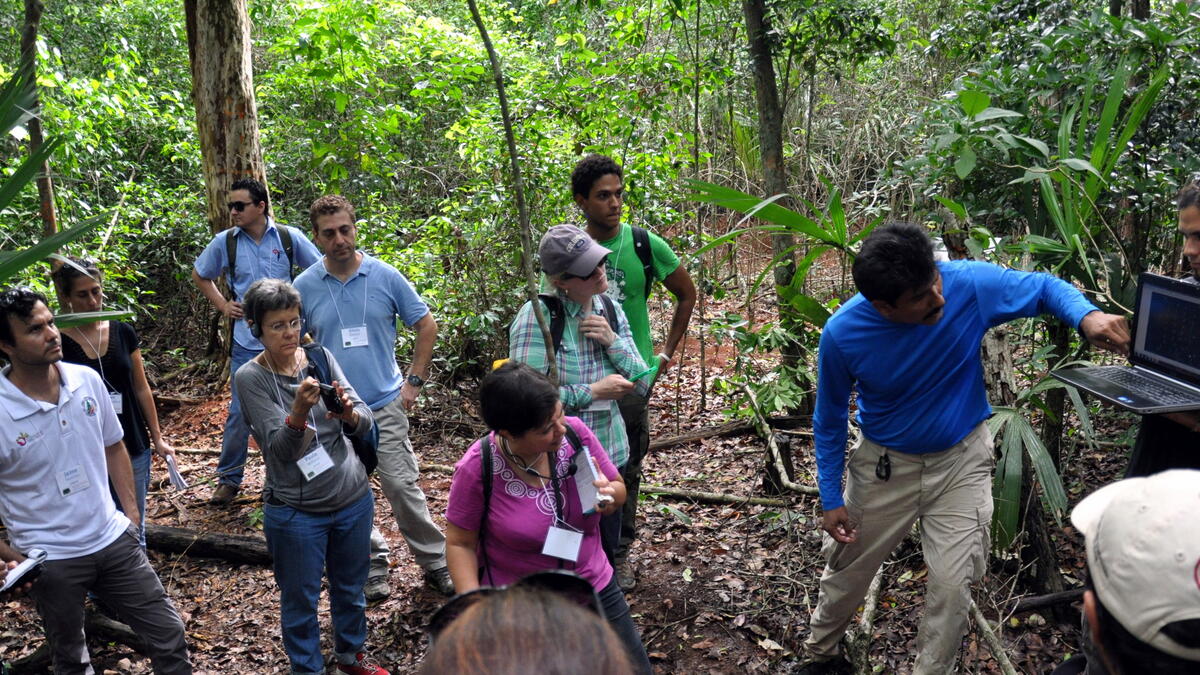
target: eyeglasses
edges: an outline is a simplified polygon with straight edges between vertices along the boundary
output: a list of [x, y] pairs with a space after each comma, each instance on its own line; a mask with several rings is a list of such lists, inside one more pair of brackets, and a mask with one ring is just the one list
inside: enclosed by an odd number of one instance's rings
[[435, 640], [450, 624], [472, 606], [492, 595], [505, 592], [510, 589], [519, 589], [551, 592], [574, 602], [594, 612], [603, 620], [605, 616], [599, 597], [592, 584], [575, 573], [564, 570], [548, 570], [528, 575], [511, 584], [499, 587], [483, 586], [455, 596], [448, 601], [432, 615], [426, 628], [431, 640]]
[[238, 212], [243, 212], [247, 206], [253, 206], [256, 204], [253, 202], [232, 201], [227, 204], [228, 209]]
[[562, 274], [560, 278], [564, 281], [567, 281], [573, 279], [581, 279], [586, 280], [595, 277], [598, 272], [605, 268], [605, 261], [602, 260], [593, 271], [585, 276], [576, 275], [569, 273]]
[[272, 324], [267, 328], [275, 333], [282, 333], [288, 330], [299, 330], [303, 324], [299, 317], [288, 322], [279, 321]]

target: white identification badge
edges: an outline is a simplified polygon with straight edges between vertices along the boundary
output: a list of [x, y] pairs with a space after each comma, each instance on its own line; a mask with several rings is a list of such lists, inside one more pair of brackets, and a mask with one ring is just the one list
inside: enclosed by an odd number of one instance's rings
[[553, 556], [573, 563], [577, 561], [583, 537], [582, 533], [552, 525], [548, 531], [542, 551], [543, 555]]
[[589, 405], [582, 409], [583, 411], [592, 412], [602, 412], [611, 411], [614, 401], [610, 399], [594, 399]]
[[115, 414], [119, 415], [123, 413], [123, 395], [119, 392], [109, 392], [109, 397], [113, 407]]
[[368, 333], [366, 325], [361, 325], [348, 328], [341, 328], [342, 345], [344, 348], [357, 347], [364, 347], [368, 346]]
[[61, 496], [69, 496], [87, 490], [90, 486], [90, 482], [87, 475], [84, 470], [83, 466], [78, 464], [57, 473], [56, 478]]
[[334, 466], [330, 457], [323, 447], [318, 447], [297, 461], [297, 464], [308, 482]]

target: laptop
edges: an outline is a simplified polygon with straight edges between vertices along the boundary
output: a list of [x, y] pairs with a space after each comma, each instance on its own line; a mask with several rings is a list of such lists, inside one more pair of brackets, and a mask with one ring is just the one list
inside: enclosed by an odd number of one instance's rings
[[1051, 372], [1053, 377], [1119, 406], [1140, 414], [1151, 414], [1200, 409], [1200, 284], [1143, 272], [1139, 277], [1134, 319], [1130, 366], [1100, 366], [1059, 369]]

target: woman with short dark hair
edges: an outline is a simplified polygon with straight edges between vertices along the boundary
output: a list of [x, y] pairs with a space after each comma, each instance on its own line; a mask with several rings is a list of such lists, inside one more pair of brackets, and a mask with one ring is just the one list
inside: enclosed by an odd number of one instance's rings
[[[511, 360], [485, 377], [480, 389], [480, 413], [492, 432], [474, 443], [456, 465], [447, 506], [447, 562], [457, 592], [464, 593], [482, 585], [505, 585], [531, 573], [551, 569], [569, 569], [588, 581], [599, 594], [607, 620], [621, 639], [638, 672], [650, 673], [649, 661], [612, 568], [601, 547], [600, 516], [619, 512], [627, 496], [617, 469], [591, 430], [577, 418], [564, 416], [557, 388], [547, 377], [524, 364]], [[576, 474], [596, 475], [594, 503], [584, 504]]]
[[[355, 675], [388, 675], [365, 652], [367, 629], [364, 589], [369, 563], [369, 539], [373, 521], [373, 498], [365, 470], [344, 433], [343, 423], [359, 437], [369, 434], [374, 422], [370, 410], [357, 396], [331, 353], [325, 351], [333, 390], [324, 394], [302, 347], [301, 295], [286, 281], [270, 278], [254, 282], [244, 297], [245, 317], [252, 332], [266, 349], [240, 368], [235, 376], [243, 410], [265, 461], [266, 477], [263, 493], [263, 528], [273, 560], [274, 575], [280, 590], [282, 635], [293, 673], [324, 673], [317, 608], [323, 578], [328, 580], [334, 649], [339, 672]], [[342, 405], [339, 414], [330, 410], [326, 401], [336, 399]]]

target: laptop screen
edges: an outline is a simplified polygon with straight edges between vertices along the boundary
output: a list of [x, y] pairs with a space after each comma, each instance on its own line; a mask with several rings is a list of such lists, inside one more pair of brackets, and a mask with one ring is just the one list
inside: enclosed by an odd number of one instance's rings
[[1162, 371], [1167, 375], [1195, 383], [1200, 381], [1200, 285], [1144, 273], [1141, 278], [1134, 331], [1135, 337], [1131, 362]]

